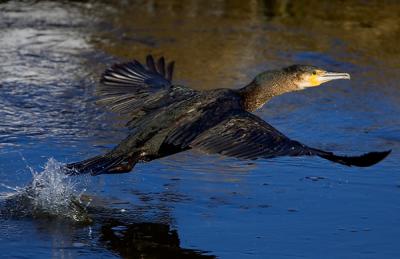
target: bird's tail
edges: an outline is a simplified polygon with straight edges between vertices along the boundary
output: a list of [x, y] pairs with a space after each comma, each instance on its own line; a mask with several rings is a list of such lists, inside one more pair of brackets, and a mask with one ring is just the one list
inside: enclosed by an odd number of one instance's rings
[[371, 152], [358, 156], [338, 156], [331, 152], [327, 152], [322, 150], [316, 149], [311, 149], [313, 153], [313, 154], [325, 159], [329, 160], [333, 162], [342, 164], [348, 166], [369, 167], [381, 161], [391, 153], [391, 150], [380, 152]]
[[125, 155], [117, 155], [110, 152], [106, 154], [93, 157], [79, 162], [67, 164], [65, 167], [66, 169], [66, 174], [71, 175], [92, 174], [90, 175], [111, 174], [126, 173], [131, 171], [138, 160], [133, 157]]

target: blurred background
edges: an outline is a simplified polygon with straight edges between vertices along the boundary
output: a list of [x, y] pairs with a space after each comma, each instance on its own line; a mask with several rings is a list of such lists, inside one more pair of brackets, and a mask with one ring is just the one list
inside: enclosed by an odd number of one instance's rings
[[106, 151], [127, 135], [123, 121], [94, 104], [94, 90], [101, 74], [111, 63], [133, 59], [143, 60], [148, 53], [176, 61], [175, 81], [197, 89], [238, 88], [248, 83], [257, 73], [297, 63], [315, 65], [330, 70], [350, 73], [353, 80], [333, 82], [318, 88], [288, 94], [275, 98], [256, 114], [290, 137], [309, 145], [343, 154], [357, 154], [369, 151], [393, 149], [392, 154], [385, 161], [371, 168], [348, 168], [315, 158], [280, 158], [249, 163], [233, 159], [188, 152], [137, 166], [131, 174], [81, 178], [77, 180], [76, 190], [84, 200], [91, 200], [87, 213], [94, 223], [82, 225], [58, 218], [44, 218], [26, 211], [17, 217], [6, 208], [0, 215], [0, 249], [5, 257], [97, 258], [101, 257], [182, 258], [214, 257], [223, 258], [398, 258], [400, 254], [398, 243], [400, 236], [400, 180], [399, 176], [400, 140], [400, 3], [394, 0], [380, 1], [351, 0], [347, 1], [300, 1], [173, 0], [163, 1], [0, 1], [0, 181], [5, 190], [26, 185], [32, 178], [29, 168], [41, 172], [51, 156], [61, 163], [81, 160]]

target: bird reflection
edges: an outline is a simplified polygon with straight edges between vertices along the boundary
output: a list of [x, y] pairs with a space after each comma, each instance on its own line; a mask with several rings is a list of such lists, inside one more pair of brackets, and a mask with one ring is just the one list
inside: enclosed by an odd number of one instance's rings
[[[23, 220], [33, 227], [32, 231], [51, 241], [50, 251], [54, 258], [76, 258], [89, 249], [94, 253], [104, 253], [104, 248], [125, 258], [216, 258], [207, 252], [193, 249], [181, 248], [178, 232], [170, 226], [174, 220], [170, 212], [171, 208], [164, 202], [175, 201], [179, 196], [164, 193], [160, 196], [167, 196], [158, 203], [154, 203], [154, 199], [142, 193], [136, 193], [138, 200], [144, 201], [144, 205], [124, 205], [126, 209], [119, 208], [121, 202], [117, 200], [104, 200], [99, 197], [84, 195], [79, 198], [86, 204], [90, 200], [90, 206], [75, 205], [80, 210], [70, 207], [72, 217], [64, 211], [49, 213], [33, 207], [32, 202], [26, 195], [27, 191], [0, 202], [0, 220]], [[157, 199], [158, 195], [154, 194]]]
[[171, 229], [170, 225], [166, 224], [152, 223], [137, 223], [125, 224], [118, 220], [110, 220], [110, 221], [102, 225], [100, 231], [100, 242], [107, 248], [117, 253], [124, 258], [216, 258], [214, 255], [210, 255], [203, 251], [183, 248], [180, 246], [180, 242], [177, 230]]

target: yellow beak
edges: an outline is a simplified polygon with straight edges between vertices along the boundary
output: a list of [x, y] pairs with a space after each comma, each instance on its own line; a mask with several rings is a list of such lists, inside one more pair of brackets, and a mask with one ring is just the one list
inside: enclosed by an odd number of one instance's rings
[[309, 80], [310, 80], [311, 87], [312, 86], [317, 86], [323, 83], [334, 80], [343, 79], [350, 79], [350, 74], [346, 73], [342, 73], [332, 72], [321, 71], [321, 72], [315, 75], [311, 75]]

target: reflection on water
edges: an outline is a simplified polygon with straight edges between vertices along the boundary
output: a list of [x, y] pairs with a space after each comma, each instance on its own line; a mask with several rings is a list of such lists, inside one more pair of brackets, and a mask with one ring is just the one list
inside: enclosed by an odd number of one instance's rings
[[[135, 222], [135, 216], [116, 210], [98, 207], [91, 207], [90, 212], [95, 224], [79, 224], [59, 218], [47, 218], [43, 215], [34, 219], [33, 229], [25, 227], [26, 221], [21, 219], [1, 222], [7, 224], [10, 228], [14, 225], [25, 228], [23, 233], [34, 236], [51, 236], [51, 247], [44, 246], [43, 248], [35, 247], [35, 244], [25, 244], [24, 240], [20, 240], [21, 250], [17, 251], [10, 251], [6, 249], [3, 254], [5, 257], [26, 256], [31, 254], [35, 256], [42, 253], [51, 253], [51, 258], [74, 258], [84, 256], [87, 252], [84, 250], [89, 249], [92, 258], [106, 257], [109, 258], [117, 255], [123, 258], [141, 258], [145, 259], [156, 258], [216, 258], [208, 252], [192, 249], [183, 248], [180, 242], [178, 231], [172, 228], [168, 223], [146, 222]], [[24, 249], [34, 249], [26, 254]]]
[[115, 220], [111, 220], [101, 226], [100, 235], [100, 240], [107, 248], [116, 252], [124, 258], [216, 258], [213, 256], [204, 254], [204, 252], [188, 249], [184, 249], [180, 247], [180, 241], [176, 230], [171, 230], [169, 225], [154, 223], [136, 223], [128, 224]]
[[157, 258], [167, 254], [183, 258], [209, 256], [195, 249], [207, 250], [221, 258], [298, 257], [324, 257], [329, 250], [334, 257], [373, 257], [398, 258], [399, 221], [398, 178], [400, 138], [399, 50], [400, 38], [400, 5], [395, 1], [277, 1], [204, 0], [171, 1], [152, 0], [144, 1], [0, 1], [0, 182], [8, 186], [24, 186], [33, 179], [25, 163], [37, 170], [51, 157], [64, 162], [76, 161], [106, 151], [126, 135], [123, 123], [94, 104], [93, 92], [100, 74], [106, 66], [120, 59], [136, 58], [142, 60], [149, 53], [176, 60], [176, 80], [198, 89], [243, 86], [259, 71], [295, 63], [306, 63], [352, 74], [352, 80], [285, 95], [275, 99], [257, 114], [289, 136], [307, 144], [342, 153], [359, 153], [367, 151], [393, 149], [392, 155], [383, 163], [368, 169], [343, 168], [315, 158], [284, 158], [250, 163], [189, 152], [138, 166], [132, 174], [91, 178], [82, 201], [90, 204], [85, 212], [94, 222], [89, 226], [77, 226], [62, 220], [28, 216], [22, 219], [0, 217], [0, 247], [4, 256], [83, 257], [134, 257]]
[[[216, 258], [203, 251], [181, 248], [178, 232], [169, 225], [171, 221], [170, 208], [165, 206], [164, 202], [180, 202], [178, 195], [170, 192], [154, 193], [142, 193], [138, 191], [131, 191], [141, 201], [134, 204], [125, 201], [115, 200], [101, 200], [96, 197], [77, 193], [75, 183], [63, 173], [60, 163], [51, 158], [41, 173], [32, 172], [33, 180], [28, 186], [15, 188], [13, 193], [0, 193], [0, 220], [10, 225], [28, 219], [34, 219], [34, 228], [41, 234], [52, 236], [52, 256], [57, 258], [62, 257], [75, 257], [76, 253], [70, 249], [95, 246], [97, 250], [103, 247], [117, 253], [124, 258]], [[154, 202], [157, 197], [160, 203]], [[10, 255], [18, 255], [11, 251]], [[154, 222], [145, 222], [150, 219]], [[156, 213], [151, 215], [152, 210]]]

